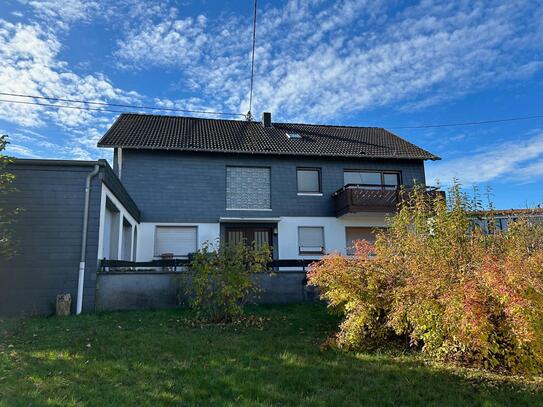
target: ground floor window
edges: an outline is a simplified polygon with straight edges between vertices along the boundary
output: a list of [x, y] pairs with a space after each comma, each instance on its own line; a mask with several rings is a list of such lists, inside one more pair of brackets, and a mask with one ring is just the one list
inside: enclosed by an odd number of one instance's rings
[[325, 246], [324, 243], [324, 227], [308, 227], [302, 226], [298, 228], [298, 238], [299, 254], [323, 254]]
[[371, 243], [375, 243], [376, 238], [379, 228], [371, 227], [346, 227], [346, 246], [348, 255], [354, 255], [355, 253], [354, 242], [358, 240], [366, 240]]
[[155, 234], [155, 256], [158, 257], [166, 256], [181, 257], [185, 257], [189, 254], [197, 251], [197, 227], [184, 227], [162, 226], [157, 226]]

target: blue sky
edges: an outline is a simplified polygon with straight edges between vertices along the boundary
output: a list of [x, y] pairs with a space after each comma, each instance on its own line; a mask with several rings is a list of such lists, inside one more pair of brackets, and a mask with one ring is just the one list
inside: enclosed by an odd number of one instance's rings
[[[343, 0], [259, 1], [254, 103], [253, 112], [272, 111], [274, 120], [385, 127], [442, 157], [443, 161], [427, 163], [428, 184], [438, 178], [445, 185], [457, 176], [468, 189], [475, 184], [482, 190], [491, 187], [495, 206], [503, 208], [532, 206], [543, 202], [543, 119], [496, 123], [490, 125], [401, 130], [396, 127], [441, 123], [450, 123], [543, 114], [543, 4], [538, 1], [425, 1], [419, 2]], [[15, 93], [107, 102], [246, 113], [248, 106], [252, 12], [252, 1], [34, 0], [3, 0], [0, 9], [0, 92]], [[93, 159], [110, 156], [110, 152], [97, 149], [95, 144], [117, 115], [110, 113], [32, 106], [0, 102], [0, 133], [9, 135], [12, 143], [8, 151], [18, 157]], [[25, 100], [2, 95], [0, 99]]]

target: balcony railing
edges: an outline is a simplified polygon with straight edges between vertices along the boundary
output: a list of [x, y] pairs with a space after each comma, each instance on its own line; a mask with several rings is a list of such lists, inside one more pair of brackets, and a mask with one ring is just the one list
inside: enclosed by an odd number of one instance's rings
[[[351, 213], [370, 212], [379, 212], [392, 213], [397, 211], [399, 204], [407, 198], [411, 189], [401, 189], [394, 185], [349, 184], [336, 191], [333, 195], [336, 217]], [[439, 194], [444, 195], [443, 191], [440, 191], [433, 187], [426, 187], [426, 193], [432, 198]]]

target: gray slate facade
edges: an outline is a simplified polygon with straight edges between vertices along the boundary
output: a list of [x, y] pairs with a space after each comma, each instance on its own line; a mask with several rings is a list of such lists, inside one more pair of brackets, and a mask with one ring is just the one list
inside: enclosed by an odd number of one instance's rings
[[103, 181], [139, 219], [139, 211], [119, 182], [106, 161], [88, 162], [33, 160], [18, 160], [7, 169], [17, 177], [13, 185], [18, 191], [0, 197], [0, 205], [5, 208], [23, 208], [12, 228], [15, 239], [18, 243], [16, 256], [8, 260], [0, 258], [0, 315], [52, 314], [57, 293], [70, 293], [72, 297], [72, 311], [74, 311], [77, 292], [84, 205], [85, 180], [96, 164], [100, 165], [100, 172], [92, 181], [91, 186], [83, 311], [94, 310], [95, 296], [101, 192]]
[[[220, 217], [266, 217], [295, 216], [324, 217], [335, 216], [333, 205], [332, 194], [343, 186], [343, 170], [394, 170], [401, 171], [401, 182], [407, 186], [412, 186], [415, 180], [420, 183], [425, 183], [423, 160], [396, 160], [360, 159], [313, 157], [269, 156], [246, 154], [204, 153], [152, 150], [123, 149], [122, 174], [122, 183], [131, 196], [137, 202], [144, 222], [217, 222]], [[237, 211], [227, 210], [227, 170], [229, 166], [237, 167], [244, 166], [269, 168], [271, 179], [271, 210]], [[322, 186], [323, 196], [297, 196], [297, 168], [321, 168]]]

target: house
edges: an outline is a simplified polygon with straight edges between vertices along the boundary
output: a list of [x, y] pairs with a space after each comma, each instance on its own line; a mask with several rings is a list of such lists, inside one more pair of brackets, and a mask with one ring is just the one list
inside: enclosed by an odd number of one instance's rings
[[[50, 313], [55, 294], [67, 291], [80, 301], [73, 310], [92, 310], [99, 306], [96, 292], [105, 295], [105, 283], [100, 283], [97, 271], [99, 259], [116, 259], [142, 262], [164, 258], [185, 258], [207, 241], [236, 242], [246, 241], [271, 245], [274, 259], [312, 259], [333, 251], [348, 253], [353, 241], [362, 238], [373, 239], [373, 230], [387, 226], [387, 217], [395, 212], [399, 198], [399, 187], [425, 183], [424, 161], [439, 158], [382, 128], [315, 125], [272, 122], [271, 113], [264, 113], [261, 122], [134, 114], [121, 114], [98, 143], [99, 147], [113, 149], [113, 168], [104, 161], [17, 160], [9, 169], [15, 173], [18, 193], [2, 197], [2, 205], [23, 207], [25, 211], [15, 226], [15, 235], [20, 244], [19, 255], [10, 261], [0, 261], [0, 314], [9, 312]], [[142, 283], [144, 276], [135, 276], [131, 284], [150, 287], [152, 283]], [[114, 284], [122, 289], [129, 277], [124, 276]], [[129, 294], [108, 291], [108, 296], [121, 298]], [[88, 179], [89, 197], [85, 194]]]
[[[372, 128], [281, 123], [272, 122], [270, 113], [264, 113], [262, 122], [208, 119], [187, 117], [122, 114], [98, 143], [99, 147], [114, 149], [114, 168], [120, 180], [141, 211], [141, 221], [138, 226], [138, 247], [135, 260], [145, 261], [170, 253], [177, 257], [186, 256], [207, 241], [239, 242], [243, 239], [271, 245], [276, 259], [314, 257], [332, 251], [346, 252], [354, 239], [371, 238], [373, 229], [386, 226], [386, 215], [396, 210], [398, 186], [425, 182], [424, 161], [439, 158], [382, 128]], [[101, 257], [121, 256], [102, 244]], [[107, 235], [116, 232], [105, 228], [102, 241], [115, 241]], [[106, 209], [106, 221], [113, 215]]]
[[543, 209], [538, 207], [537, 208], [515, 209], [495, 210], [497, 209], [489, 210], [472, 211], [469, 213], [473, 227], [479, 228], [486, 234], [490, 233], [494, 230], [496, 231], [507, 232], [511, 223], [516, 221], [519, 219], [525, 219], [530, 222], [537, 223], [543, 222]]

